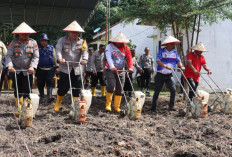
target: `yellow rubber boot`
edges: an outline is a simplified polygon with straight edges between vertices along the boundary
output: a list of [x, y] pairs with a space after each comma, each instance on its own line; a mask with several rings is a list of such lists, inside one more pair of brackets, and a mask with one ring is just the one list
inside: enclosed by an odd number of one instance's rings
[[59, 112], [60, 106], [62, 101], [64, 97], [65, 96], [59, 96], [57, 93], [57, 99], [56, 103], [54, 107], [54, 111], [57, 112]]
[[107, 111], [111, 111], [111, 105], [113, 94], [114, 93], [108, 93], [107, 91], [106, 98], [106, 109]]
[[107, 96], [105, 94], [106, 90], [106, 86], [101, 86], [101, 92], [102, 96]]
[[[16, 108], [16, 110], [15, 115], [19, 115], [18, 108], [18, 102], [17, 98], [15, 98]], [[20, 97], [19, 99], [19, 103], [22, 107], [23, 101], [23, 97]]]
[[9, 90], [12, 90], [12, 80], [8, 80], [8, 86]]
[[1, 86], [2, 90], [4, 90], [5, 82], [3, 79], [2, 88]]
[[15, 115], [19, 115], [18, 108], [18, 102], [17, 98], [15, 98], [16, 108], [16, 110]]
[[116, 95], [114, 97], [114, 110], [119, 113], [121, 110], [120, 109], [120, 105], [122, 96]]
[[23, 105], [23, 97], [20, 97], [19, 100], [19, 104], [22, 105]]
[[73, 103], [75, 103], [75, 101], [76, 101], [78, 97], [73, 97]]
[[92, 87], [92, 96], [95, 96], [95, 93], [96, 87]]

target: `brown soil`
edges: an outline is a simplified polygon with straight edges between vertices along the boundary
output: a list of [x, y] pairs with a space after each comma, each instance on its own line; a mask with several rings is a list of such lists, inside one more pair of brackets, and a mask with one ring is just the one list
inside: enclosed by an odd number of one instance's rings
[[[225, 115], [220, 112], [209, 113], [207, 118], [202, 119], [188, 119], [178, 116], [178, 112], [169, 112], [167, 109], [169, 98], [168, 96], [159, 96], [158, 115], [155, 115], [149, 111], [151, 103], [151, 97], [147, 98], [143, 109], [141, 121], [132, 121], [125, 117], [123, 118], [114, 112], [108, 113], [104, 110], [105, 98], [99, 97], [93, 98], [93, 102], [88, 114], [86, 122], [84, 125], [73, 124], [72, 120], [69, 119], [70, 103], [70, 95], [67, 94], [62, 104], [62, 108], [59, 113], [53, 113], [53, 105], [45, 103], [40, 105], [36, 117], [33, 121], [33, 127], [21, 130], [32, 156], [79, 156], [83, 157], [98, 156], [143, 156], [147, 157], [154, 156], [167, 156], [182, 157], [221, 156], [225, 157], [232, 156], [232, 115]], [[16, 121], [12, 113], [16, 109], [8, 104], [9, 99], [15, 107], [12, 93], [8, 99], [6, 94], [2, 94], [0, 100], [0, 156], [29, 156], [23, 141], [23, 138], [17, 126]], [[182, 100], [182, 96], [178, 95], [176, 101], [176, 108], [181, 109], [186, 104]]]

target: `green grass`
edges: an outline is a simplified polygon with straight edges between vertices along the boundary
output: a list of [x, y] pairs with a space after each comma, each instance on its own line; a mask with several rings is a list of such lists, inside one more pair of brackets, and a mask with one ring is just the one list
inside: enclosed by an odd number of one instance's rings
[[[137, 91], [141, 91], [141, 90], [138, 86], [136, 80], [133, 80], [132, 84], [133, 83], [134, 90]], [[150, 95], [153, 95], [154, 93], [154, 84], [150, 84]], [[160, 95], [169, 96], [170, 96], [170, 92], [162, 91], [161, 90]]]

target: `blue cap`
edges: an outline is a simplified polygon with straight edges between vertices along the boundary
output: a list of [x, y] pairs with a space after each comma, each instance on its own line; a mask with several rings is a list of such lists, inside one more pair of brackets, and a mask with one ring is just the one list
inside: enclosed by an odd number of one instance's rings
[[48, 36], [46, 36], [48, 35], [44, 33], [40, 35], [40, 40], [49, 40]]

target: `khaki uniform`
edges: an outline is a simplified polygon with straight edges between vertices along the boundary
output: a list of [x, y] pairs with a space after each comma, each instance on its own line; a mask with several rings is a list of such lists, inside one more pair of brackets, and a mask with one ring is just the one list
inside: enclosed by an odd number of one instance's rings
[[[131, 83], [133, 81], [132, 73], [129, 73], [129, 79], [127, 74], [125, 77], [124, 91], [127, 93], [129, 93], [127, 94], [131, 97], [132, 88]], [[142, 69], [139, 65], [136, 58], [134, 57], [132, 57], [133, 66], [133, 70], [136, 68], [137, 71], [141, 71]], [[128, 65], [126, 63], [126, 69], [128, 69]], [[130, 81], [131, 79], [131, 82]]]
[[88, 61], [85, 67], [85, 70], [89, 72], [93, 72], [93, 65], [94, 67], [93, 62], [93, 54], [91, 55], [88, 54]]
[[92, 84], [91, 82], [92, 87], [96, 87], [96, 86], [98, 82], [99, 79], [101, 86], [106, 86], [105, 79], [103, 72], [103, 64], [104, 56], [104, 52], [100, 53], [101, 52], [97, 52], [93, 54], [93, 60], [92, 58], [93, 64], [93, 73], [95, 73], [98, 75], [93, 75], [92, 82]]
[[89, 89], [90, 87], [90, 80], [92, 79], [93, 75], [93, 61], [92, 63], [93, 53], [92, 55], [88, 54], [89, 55], [87, 65], [85, 67], [85, 72], [86, 70], [85, 77], [85, 89]]
[[139, 63], [142, 67], [143, 69], [147, 69], [154, 70], [154, 68], [153, 61], [154, 63], [152, 56], [150, 55], [146, 56], [148, 55], [144, 54], [140, 57]]
[[[10, 44], [7, 51], [6, 66], [7, 67], [11, 66], [17, 70], [28, 70], [28, 68], [32, 67], [36, 69], [38, 64], [39, 58], [39, 54], [37, 42], [34, 40], [29, 38], [27, 42], [22, 42], [17, 38], [10, 43]], [[22, 72], [24, 73], [25, 76], [26, 74], [26, 72]], [[18, 75], [21, 72], [17, 72]]]
[[103, 65], [104, 53], [103, 51], [100, 55], [100, 52], [95, 52], [93, 55], [93, 60], [92, 58], [93, 64], [93, 73], [102, 72], [103, 72]]
[[[25, 42], [21, 42], [18, 38], [15, 38], [10, 44], [7, 51], [6, 63], [6, 67], [12, 66], [15, 70], [23, 70], [27, 70], [31, 67], [35, 68], [36, 70], [38, 63], [39, 59], [39, 55], [38, 46], [36, 41], [30, 38]], [[17, 74], [17, 79], [18, 87], [19, 97], [23, 97], [22, 96], [25, 98], [29, 96], [29, 93], [32, 91], [29, 91], [29, 85], [27, 76], [27, 72], [20, 72], [18, 71]], [[29, 76], [30, 81], [30, 85], [32, 88], [33, 78], [32, 74], [31, 73]], [[15, 76], [13, 79], [13, 86], [15, 90]], [[16, 93], [16, 91], [14, 91], [15, 97], [17, 96]]]
[[151, 74], [153, 70], [154, 72], [154, 62], [152, 56], [150, 55], [143, 54], [140, 58], [139, 63], [143, 69], [144, 71], [141, 75], [141, 81], [142, 91], [145, 92], [143, 91], [146, 87], [146, 92], [149, 93], [149, 86], [151, 78]]
[[[88, 52], [86, 51], [82, 51], [84, 40], [79, 38], [75, 41], [70, 40], [67, 36], [60, 38], [56, 46], [56, 50], [57, 60], [62, 59], [62, 58], [66, 60], [64, 61], [69, 61], [80, 62], [82, 58], [82, 60], [87, 60], [88, 62]], [[73, 89], [73, 96], [75, 97], [79, 97], [81, 86], [81, 76], [80, 78], [81, 73], [80, 64], [74, 63], [69, 63], [72, 86], [77, 89]], [[59, 64], [60, 74], [60, 78], [59, 83], [58, 92], [57, 92], [59, 96], [64, 96], [68, 91], [70, 86], [69, 85], [68, 68], [66, 64]]]
[[132, 59], [133, 64], [133, 68], [134, 67], [139, 71], [143, 69], [139, 66], [139, 65], [136, 58], [134, 56]]
[[3, 42], [1, 40], [0, 42], [0, 73], [1, 75], [2, 66], [3, 54], [6, 58], [7, 50]]
[[3, 81], [4, 81], [5, 69], [4, 71], [2, 63], [3, 59], [3, 54], [5, 57], [6, 59], [6, 56], [7, 50], [3, 42], [0, 41], [0, 90], [1, 92]]
[[[81, 62], [80, 61], [82, 56], [83, 61], [84, 60], [88, 60], [88, 52], [86, 51], [82, 51], [82, 45], [84, 41], [84, 40], [79, 38], [77, 41], [72, 41], [67, 37], [63, 37], [59, 39], [57, 44], [56, 46], [56, 50], [57, 60], [63, 58], [67, 61]], [[70, 72], [73, 68], [75, 75], [80, 75], [80, 64], [73, 63], [69, 63], [70, 68]], [[68, 69], [66, 64], [60, 64], [59, 67], [60, 71], [64, 73], [68, 74]]]

